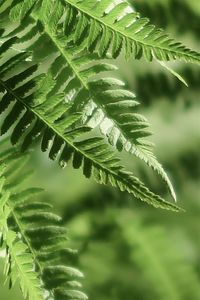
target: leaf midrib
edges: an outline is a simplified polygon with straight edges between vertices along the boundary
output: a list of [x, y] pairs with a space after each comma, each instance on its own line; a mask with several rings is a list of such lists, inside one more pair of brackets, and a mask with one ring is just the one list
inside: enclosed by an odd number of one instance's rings
[[73, 72], [77, 77], [84, 87], [85, 88], [88, 90], [88, 87], [87, 82], [84, 81], [81, 77], [78, 70], [77, 69], [75, 65], [72, 60], [60, 44], [57, 38], [52, 34], [51, 30], [47, 24], [41, 20], [37, 13], [33, 12], [31, 14], [32, 19], [37, 22], [38, 20], [43, 24], [45, 31], [45, 32], [49, 37], [51, 40], [55, 45], [57, 47], [61, 54], [67, 62], [68, 66], [69, 65]]

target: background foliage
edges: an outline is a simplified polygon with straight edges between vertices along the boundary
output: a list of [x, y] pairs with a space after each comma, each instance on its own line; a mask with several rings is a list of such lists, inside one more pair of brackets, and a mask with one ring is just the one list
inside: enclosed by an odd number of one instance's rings
[[[188, 89], [157, 64], [151, 64], [134, 61], [127, 63], [121, 57], [117, 60], [120, 67], [118, 76], [126, 81], [128, 87], [135, 89], [142, 104], [140, 110], [150, 121], [154, 134], [152, 138], [156, 145], [157, 156], [168, 171], [176, 189], [178, 200], [178, 204], [186, 209], [186, 213], [176, 213], [153, 209], [145, 205], [132, 201], [130, 197], [120, 193], [112, 188], [97, 186], [94, 182], [84, 179], [79, 172], [69, 168], [62, 172], [42, 154], [38, 150], [31, 154], [30, 165], [37, 165], [34, 177], [34, 184], [43, 186], [48, 192], [48, 201], [52, 202], [56, 211], [62, 215], [64, 221], [63, 225], [70, 229], [69, 233], [72, 238], [69, 242], [70, 247], [79, 249], [79, 255], [75, 263], [86, 275], [84, 282], [85, 290], [91, 299], [104, 300], [139, 299], [150, 300], [154, 299], [195, 300], [200, 299], [200, 241], [199, 220], [200, 206], [199, 202], [200, 196], [199, 186], [200, 182], [200, 158], [199, 154], [200, 138], [200, 107], [198, 102], [199, 90], [199, 78], [200, 72], [198, 67], [176, 63], [172, 65], [182, 74], [189, 84]], [[130, 0], [134, 8], [143, 15], [149, 17], [153, 23], [166, 28], [173, 33], [175, 38], [183, 41], [192, 48], [198, 49], [198, 27], [200, 20], [200, 5], [198, 1], [168, 0]], [[158, 178], [139, 161], [126, 158], [124, 162], [128, 165], [134, 162], [133, 166], [143, 180], [150, 185], [152, 189], [168, 197], [165, 188]], [[17, 287], [10, 292], [7, 287], [3, 285], [3, 280], [1, 275], [1, 299], [22, 299]]]

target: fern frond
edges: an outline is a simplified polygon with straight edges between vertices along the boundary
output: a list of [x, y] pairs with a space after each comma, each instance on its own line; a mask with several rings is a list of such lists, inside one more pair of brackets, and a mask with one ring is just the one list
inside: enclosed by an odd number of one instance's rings
[[[73, 33], [73, 40], [76, 44], [85, 41], [85, 47], [90, 51], [97, 50], [100, 56], [104, 56], [111, 49], [112, 57], [116, 58], [120, 53], [123, 47], [125, 48], [126, 57], [128, 58], [132, 55], [136, 58], [143, 56], [150, 62], [154, 58], [163, 61], [178, 59], [198, 64], [200, 63], [200, 54], [186, 47], [179, 42], [175, 41], [167, 34], [162, 30], [157, 28], [153, 25], [149, 24], [149, 18], [140, 18], [138, 13], [134, 12], [126, 0], [114, 5], [112, 0], [93, 1], [83, 0], [61, 0], [51, 1], [53, 0], [38, 1], [34, 0], [30, 1], [13, 1], [13, 8], [10, 15], [12, 19], [19, 20], [27, 15], [36, 6], [43, 6], [43, 10], [52, 13], [52, 18], [49, 14], [49, 18], [45, 20], [45, 14], [42, 16], [45, 23], [50, 24], [55, 27], [59, 26], [58, 34], [62, 29], [66, 35]], [[64, 22], [60, 23], [63, 18]]]
[[[137, 13], [130, 11], [130, 5], [125, 1], [118, 3], [120, 4], [113, 5], [113, 1], [107, 0], [95, 2], [93, 1], [88, 1], [66, 0], [70, 7], [81, 14], [82, 18], [88, 20], [88, 28], [89, 36], [87, 40], [88, 48], [89, 50], [92, 46], [92, 40], [91, 35], [97, 34], [96, 43], [98, 39], [97, 47], [99, 54], [102, 55], [109, 49], [111, 43], [111, 48], [112, 56], [117, 57], [124, 44], [126, 55], [128, 57], [132, 55], [137, 58], [144, 56], [149, 61], [156, 57], [159, 60], [164, 60], [182, 59], [188, 62], [199, 63], [200, 61], [200, 55], [194, 51], [192, 51], [181, 44], [176, 42], [161, 30], [150, 24], [148, 18], [140, 18]], [[80, 28], [75, 24], [75, 31], [82, 31], [86, 29], [83, 26]], [[96, 27], [94, 29], [94, 22]]]
[[[132, 173], [126, 172], [120, 163], [119, 159], [115, 157], [113, 150], [109, 147], [102, 138], [87, 138], [79, 140], [83, 133], [88, 132], [89, 127], [81, 126], [73, 126], [82, 116], [76, 112], [72, 114], [70, 104], [65, 102], [63, 94], [53, 92], [55, 85], [51, 75], [31, 77], [37, 67], [30, 62], [30, 66], [15, 75], [13, 75], [9, 78], [1, 77], [0, 83], [1, 89], [4, 94], [0, 104], [1, 111], [8, 107], [11, 102], [13, 104], [12, 108], [6, 116], [1, 127], [1, 134], [4, 134], [15, 123], [17, 123], [11, 136], [11, 141], [16, 144], [22, 135], [22, 150], [26, 150], [30, 145], [38, 136], [42, 135], [42, 151], [50, 150], [49, 155], [51, 159], [56, 159], [61, 151], [59, 162], [61, 166], [65, 166], [72, 157], [72, 163], [74, 168], [79, 168], [82, 166], [84, 175], [88, 178], [93, 175], [96, 181], [102, 184], [107, 184], [109, 183], [123, 191], [127, 191], [139, 199], [157, 207], [170, 208], [177, 210], [176, 206], [166, 202], [160, 197], [149, 191]], [[80, 90], [74, 102], [78, 99], [82, 99], [82, 90]], [[70, 85], [69, 83], [66, 88], [69, 94]], [[123, 94], [127, 97], [127, 92]], [[8, 41], [12, 40], [11, 37]]]
[[[30, 39], [30, 33], [33, 32], [32, 38], [43, 30], [44, 34], [40, 36], [36, 42], [36, 46], [38, 49], [36, 56], [41, 58], [41, 52], [45, 52], [46, 56], [51, 55], [54, 51], [57, 56], [55, 60], [52, 64], [52, 71], [56, 79], [57, 83], [52, 93], [57, 91], [62, 87], [65, 94], [73, 95], [75, 89], [79, 91], [73, 98], [74, 108], [84, 112], [85, 116], [83, 119], [85, 123], [92, 127], [100, 127], [102, 133], [107, 137], [110, 144], [116, 147], [120, 151], [124, 149], [129, 152], [135, 155], [158, 173], [168, 186], [172, 197], [176, 200], [176, 196], [171, 183], [161, 164], [157, 160], [152, 150], [152, 144], [143, 139], [150, 134], [148, 122], [144, 117], [136, 113], [138, 103], [134, 94], [123, 89], [123, 82], [112, 78], [96, 79], [95, 76], [103, 71], [114, 69], [114, 66], [103, 62], [95, 54], [89, 55], [83, 51], [85, 44], [78, 46], [72, 45], [73, 34], [66, 38], [63, 32], [64, 21], [59, 21], [65, 18], [65, 8], [61, 3], [58, 9], [52, 5], [47, 0], [39, 9], [39, 13], [32, 13], [32, 18], [40, 22], [40, 32], [34, 28], [20, 39], [22, 41]], [[42, 40], [49, 44], [47, 37], [51, 40], [50, 53], [46, 53], [46, 51], [39, 46], [39, 42]], [[16, 13], [11, 9], [10, 15], [15, 19]]]
[[7, 250], [9, 255], [7, 265], [7, 272], [6, 276], [10, 276], [10, 289], [15, 282], [19, 278], [20, 282], [20, 286], [24, 297], [25, 298], [36, 300], [40, 300], [44, 299], [42, 296], [42, 290], [40, 286], [41, 284], [40, 280], [38, 279], [34, 269], [33, 259], [30, 253], [27, 252], [28, 248], [21, 240], [18, 240], [16, 233], [10, 230], [9, 230], [4, 237], [6, 241]]
[[[38, 35], [39, 36], [30, 50], [36, 49], [35, 57], [42, 59], [41, 54], [42, 50], [39, 46], [41, 39], [45, 41], [49, 44], [48, 38], [52, 42], [49, 46], [52, 52], [48, 53], [45, 52], [46, 56], [51, 55], [55, 52], [56, 58], [52, 63], [51, 70], [56, 80], [56, 84], [54, 88], [51, 92], [51, 96], [62, 88], [63, 92], [68, 95], [73, 105], [75, 111], [79, 110], [84, 113], [83, 119], [85, 123], [91, 127], [100, 127], [101, 131], [108, 139], [109, 143], [120, 151], [124, 149], [129, 152], [135, 155], [146, 163], [159, 174], [168, 186], [172, 197], [176, 200], [176, 196], [172, 185], [162, 166], [157, 160], [152, 151], [151, 144], [143, 139], [151, 133], [148, 129], [149, 124], [144, 117], [136, 113], [136, 108], [138, 103], [134, 94], [123, 89], [123, 82], [112, 78], [96, 79], [96, 75], [104, 71], [116, 69], [112, 65], [101, 61], [96, 54], [89, 55], [83, 51], [85, 45], [77, 46], [71, 44], [72, 37], [66, 38], [63, 33], [57, 31], [63, 23], [59, 24], [54, 21], [62, 19], [64, 8], [61, 4], [57, 10], [48, 1], [43, 4], [38, 12], [33, 14], [32, 18], [40, 22], [40, 29], [43, 25], [43, 33], [41, 36], [39, 31], [34, 27], [27, 33], [20, 38], [21, 42], [25, 41]], [[13, 31], [16, 33], [24, 30], [23, 24]], [[10, 16], [16, 15], [11, 8]], [[78, 92], [72, 97], [75, 88]], [[48, 22], [51, 18], [52, 22]], [[56, 17], [54, 12], [56, 10]]]
[[9, 281], [9, 287], [11, 288], [19, 278], [20, 285], [24, 298], [27, 298], [31, 300], [40, 300], [44, 299], [42, 295], [43, 295], [43, 291], [41, 286], [41, 282], [35, 271], [35, 267], [33, 258], [28, 248], [24, 242], [18, 237], [17, 233], [11, 230], [7, 224], [9, 216], [13, 213], [8, 203], [11, 196], [9, 192], [5, 190], [5, 186], [7, 183], [4, 173], [6, 170], [3, 165], [0, 165], [1, 170], [0, 181], [1, 190], [0, 193], [0, 230], [2, 235], [1, 239], [3, 243], [5, 243], [7, 255], [6, 261], [5, 274], [7, 281]]
[[81, 284], [77, 280], [83, 277], [82, 273], [76, 269], [68, 266], [70, 258], [74, 255], [75, 251], [67, 247], [67, 232], [65, 228], [61, 226], [61, 218], [55, 214], [51, 212], [52, 206], [38, 199], [42, 190], [38, 188], [28, 188], [22, 190], [16, 182], [16, 176], [13, 177], [13, 169], [16, 170], [16, 161], [20, 160], [23, 155], [19, 154], [14, 148], [1, 152], [0, 159], [8, 167], [2, 171], [2, 179], [5, 185], [2, 185], [3, 195], [1, 198], [1, 217], [1, 221], [4, 225], [4, 232], [6, 228], [6, 234], [4, 233], [4, 237], [10, 257], [7, 269], [12, 285], [20, 275], [21, 285], [25, 298], [28, 294], [30, 299], [38, 300], [46, 298], [44, 294], [40, 296], [40, 291], [39, 286], [43, 285], [44, 290], [54, 299], [61, 299], [56, 295], [62, 295], [59, 297], [63, 297], [70, 294], [69, 299], [77, 299], [86, 300], [87, 296], [80, 291]]
[[[161, 30], [150, 24], [148, 18], [140, 18], [137, 13], [131, 11], [131, 7], [125, 0], [115, 5], [112, 0], [94, 1], [85, 0], [81, 1], [75, 0], [66, 0], [65, 15], [65, 32], [69, 34], [69, 30], [74, 32], [73, 40], [76, 43], [85, 39], [87, 45], [87, 49], [91, 51], [95, 48], [97, 49], [100, 56], [104, 56], [111, 47], [112, 57], [116, 58], [119, 54], [123, 46], [125, 47], [126, 56], [129, 57], [132, 55], [137, 58], [143, 56], [150, 62], [154, 57], [159, 60], [166, 60], [181, 59], [185, 61], [199, 64], [200, 60], [200, 54], [191, 50], [170, 38], [170, 37]], [[54, 5], [54, 12], [63, 12], [62, 5], [63, 1], [57, 0]], [[45, 1], [46, 8], [52, 6], [52, 2]], [[60, 20], [58, 17], [58, 13], [56, 13], [57, 19], [51, 22], [54, 24]]]

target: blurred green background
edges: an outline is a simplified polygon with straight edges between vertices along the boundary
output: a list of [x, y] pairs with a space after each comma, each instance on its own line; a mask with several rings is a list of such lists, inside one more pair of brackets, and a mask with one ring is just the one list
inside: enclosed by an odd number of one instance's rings
[[[200, 300], [200, 144], [200, 106], [199, 102], [200, 86], [200, 70], [197, 66], [186, 65], [182, 63], [170, 64], [173, 68], [182, 74], [189, 84], [187, 88], [158, 64], [154, 63], [148, 64], [143, 61], [131, 61], [127, 62], [120, 58], [117, 62], [120, 68], [118, 76], [124, 80], [129, 88], [136, 92], [141, 103], [140, 110], [149, 119], [153, 133], [152, 140], [156, 145], [155, 152], [169, 174], [176, 189], [179, 205], [187, 211], [179, 214], [160, 210], [156, 210], [144, 204], [140, 204], [128, 195], [120, 193], [114, 189], [97, 185], [92, 181], [85, 180], [80, 172], [75, 171], [69, 167], [63, 171], [57, 168], [56, 164], [49, 162], [46, 156], [37, 151], [33, 152], [30, 166], [34, 166], [35, 171], [34, 180], [36, 185], [42, 186], [47, 190], [46, 199], [53, 203], [55, 208], [63, 217], [63, 222], [69, 229], [69, 245], [80, 250], [74, 263], [86, 274], [83, 284], [90, 299], [101, 300]], [[177, 39], [182, 41], [192, 48], [199, 50], [200, 4], [199, 0], [130, 0], [131, 5], [143, 15], [149, 17], [153, 23], [166, 29]], [[153, 190], [161, 194], [168, 200], [171, 200], [162, 182], [143, 164], [136, 159], [128, 155], [124, 155], [124, 162], [130, 166]], [[17, 286], [11, 292], [3, 282], [3, 261], [1, 258], [0, 271], [0, 300], [22, 300], [21, 294]]]

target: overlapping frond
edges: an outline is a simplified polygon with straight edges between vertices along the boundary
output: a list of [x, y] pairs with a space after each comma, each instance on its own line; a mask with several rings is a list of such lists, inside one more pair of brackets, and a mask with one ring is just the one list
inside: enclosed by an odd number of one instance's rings
[[[152, 145], [145, 138], [150, 134], [148, 122], [144, 117], [137, 113], [137, 107], [138, 103], [134, 94], [124, 89], [122, 82], [113, 78], [96, 78], [96, 75], [104, 71], [115, 70], [114, 66], [98, 59], [98, 55], [94, 54], [88, 54], [82, 50], [85, 48], [85, 42], [79, 46], [75, 46], [72, 42], [73, 38], [73, 34], [66, 38], [64, 30], [65, 21], [61, 21], [65, 10], [64, 6], [60, 5], [59, 7], [51, 5], [51, 1], [44, 2], [39, 11], [35, 12], [30, 20], [26, 19], [26, 26], [32, 26], [32, 19], [36, 20], [37, 24], [24, 34], [24, 23], [23, 23], [11, 33], [23, 33], [19, 41], [24, 42], [28, 40], [36, 38], [30, 50], [35, 50], [35, 56], [40, 60], [43, 58], [44, 52], [46, 57], [55, 53], [56, 57], [52, 60], [51, 71], [56, 81], [56, 84], [50, 95], [62, 90], [73, 105], [73, 109], [77, 112], [77, 109], [82, 112], [84, 123], [94, 128], [98, 126], [103, 134], [107, 137], [110, 144], [116, 147], [120, 151], [124, 149], [143, 160], [161, 176], [168, 186], [172, 196], [176, 198], [173, 188], [168, 177], [160, 163], [157, 160], [152, 151]], [[18, 12], [17, 18], [22, 15], [16, 7], [9, 12], [13, 19], [16, 19], [16, 12]], [[41, 45], [41, 39], [44, 45], [48, 45], [49, 53]]]
[[[172, 185], [165, 172], [153, 154], [151, 144], [145, 139], [150, 135], [148, 121], [136, 111], [138, 103], [135, 95], [124, 88], [124, 83], [112, 77], [104, 77], [101, 72], [112, 71], [116, 68], [106, 61], [111, 51], [111, 57], [116, 58], [124, 48], [127, 57], [139, 58], [143, 56], [149, 61], [155, 58], [160, 61], [179, 59], [199, 64], [200, 60], [199, 54], [174, 41], [164, 32], [149, 24], [149, 19], [139, 17], [124, 0], [115, 5], [111, 0], [92, 1], [84, 0], [12, 0], [0, 2], [0, 76], [0, 114], [4, 113], [1, 128], [1, 135], [11, 131], [11, 141], [13, 145], [20, 143], [22, 151], [27, 150], [40, 137], [42, 151], [49, 151], [49, 157], [53, 160], [58, 160], [61, 167], [65, 167], [70, 161], [75, 169], [82, 168], [84, 175], [88, 178], [92, 177], [100, 184], [109, 184], [133, 195], [137, 198], [156, 207], [179, 211], [178, 207], [165, 201], [159, 196], [152, 192], [130, 172], [125, 170], [114, 151], [102, 137], [94, 136], [93, 128], [99, 128], [110, 144], [120, 151], [125, 150], [137, 156], [160, 174], [168, 186], [173, 198], [176, 198]], [[59, 300], [65, 299], [86, 300], [87, 296], [80, 290], [79, 279], [83, 277], [82, 273], [68, 265], [68, 258], [75, 252], [67, 247], [67, 236], [66, 229], [62, 227], [60, 218], [51, 212], [51, 206], [37, 199], [42, 190], [33, 188], [22, 190], [21, 183], [29, 176], [29, 172], [16, 180], [15, 176], [26, 157], [15, 153], [15, 148], [0, 153], [0, 158], [8, 167], [2, 170], [2, 185], [0, 213], [3, 226], [3, 235], [9, 256], [6, 272], [12, 285], [19, 276], [24, 296], [32, 299], [42, 299], [45, 291], [48, 298]], [[172, 299], [180, 299], [170, 282], [167, 288]], [[13, 21], [5, 28], [8, 18]]]
[[10, 279], [10, 287], [16, 280], [19, 276], [24, 297], [33, 300], [39, 300], [46, 299], [46, 293], [53, 299], [77, 299], [86, 300], [87, 296], [81, 291], [81, 284], [78, 280], [82, 278], [83, 274], [75, 268], [68, 265], [76, 251], [68, 248], [67, 243], [68, 238], [66, 228], [61, 226], [61, 218], [55, 214], [51, 212], [53, 206], [39, 199], [42, 189], [36, 188], [22, 188], [21, 183], [23, 176], [21, 176], [19, 182], [13, 174], [14, 172], [18, 172], [21, 167], [24, 156], [19, 154], [14, 148], [1, 151], [0, 158], [1, 162], [3, 161], [7, 167], [2, 169], [1, 163], [1, 186], [2, 190], [1, 195], [1, 225], [3, 225], [3, 235], [9, 256], [6, 270], [6, 274]]
[[[167, 176], [162, 167], [158, 162], [152, 152], [151, 145], [143, 139], [150, 135], [149, 125], [146, 119], [142, 116], [136, 113], [136, 108], [139, 103], [136, 100], [136, 96], [123, 88], [124, 83], [114, 78], [94, 78], [94, 76], [104, 71], [115, 69], [113, 65], [101, 62], [96, 54], [89, 55], [82, 51], [83, 46], [70, 46], [71, 36], [67, 41], [64, 35], [56, 37], [57, 27], [50, 22], [48, 26], [48, 30], [50, 37], [54, 36], [54, 42], [58, 48], [63, 50], [64, 55], [58, 57], [54, 63], [54, 69], [58, 62], [63, 65], [67, 63], [76, 74], [76, 78], [73, 81], [73, 88], [76, 80], [76, 90], [80, 89], [78, 96], [74, 101], [74, 106], [82, 111], [85, 103], [84, 114], [84, 121], [92, 127], [99, 126], [103, 134], [107, 137], [109, 142], [119, 150], [123, 149], [135, 155], [146, 162], [150, 166], [159, 173], [167, 184], [173, 197], [175, 198], [175, 194], [172, 186]], [[51, 8], [41, 10], [41, 17], [50, 20], [55, 20], [55, 10]], [[65, 68], [56, 78], [57, 82], [63, 79], [64, 74], [68, 76], [69, 71]], [[69, 93], [69, 86], [66, 86], [64, 91]], [[61, 14], [57, 17], [60, 21]], [[64, 40], [61, 42], [61, 36]], [[63, 8], [60, 13], [65, 9]]]
[[[41, 147], [43, 151], [50, 149], [49, 153], [50, 159], [56, 159], [59, 155], [59, 162], [61, 166], [65, 166], [68, 161], [72, 158], [73, 167], [78, 168], [82, 166], [84, 175], [88, 178], [93, 175], [96, 181], [103, 184], [109, 183], [123, 191], [127, 191], [141, 200], [158, 207], [174, 208], [171, 204], [166, 202], [158, 196], [149, 191], [133, 174], [124, 170], [120, 163], [119, 159], [115, 157], [113, 150], [109, 147], [102, 138], [98, 137], [87, 138], [80, 140], [82, 134], [92, 130], [87, 126], [79, 125], [79, 121], [81, 117], [80, 113], [74, 112], [71, 110], [77, 101], [83, 99], [82, 96], [85, 90], [76, 88], [80, 92], [75, 94], [75, 99], [71, 106], [64, 97], [63, 93], [56, 93], [55, 90], [63, 77], [56, 78], [56, 81], [53, 80], [51, 74], [35, 76], [35, 72], [38, 67], [31, 62], [30, 65], [14, 74], [10, 77], [7, 73], [1, 74], [0, 84], [3, 95], [0, 105], [2, 112], [11, 104], [12, 106], [5, 118], [1, 127], [1, 134], [3, 134], [16, 123], [10, 139], [14, 145], [22, 136], [22, 150], [26, 150], [38, 136], [42, 137]], [[77, 81], [77, 77], [72, 77], [72, 79], [65, 89], [65, 95], [70, 93], [70, 83], [73, 82], [73, 88]], [[56, 57], [56, 64], [52, 66], [50, 70], [55, 78], [55, 71], [58, 66]], [[121, 95], [125, 97], [130, 97], [130, 93], [121, 91]], [[6, 43], [12, 44], [13, 38], [12, 37], [2, 45], [3, 49]], [[14, 61], [17, 56], [12, 57], [8, 60], [8, 64]], [[178, 208], [174, 207], [175, 211]]]
[[[40, 21], [37, 25], [43, 23], [44, 28], [40, 27], [40, 31], [44, 32], [46, 36], [46, 41], [49, 45], [48, 36], [55, 48], [51, 47], [51, 52], [44, 55], [50, 55], [55, 52], [58, 54], [51, 68], [57, 82], [52, 95], [67, 83], [64, 87], [64, 92], [70, 96], [76, 90], [76, 98], [73, 104], [75, 108], [81, 105], [81, 111], [86, 103], [84, 111], [85, 116], [84, 121], [93, 127], [100, 126], [101, 130], [108, 138], [109, 142], [120, 150], [124, 149], [134, 154], [143, 160], [160, 174], [167, 184], [174, 198], [175, 194], [172, 186], [167, 176], [162, 167], [157, 161], [152, 152], [150, 144], [143, 139], [145, 137], [149, 135], [148, 124], [145, 118], [135, 112], [135, 107], [138, 104], [134, 95], [121, 88], [121, 82], [111, 78], [107, 78], [100, 80], [90, 79], [95, 75], [101, 71], [110, 70], [114, 68], [112, 66], [104, 63], [96, 63], [89, 65], [91, 61], [97, 59], [97, 55], [87, 55], [80, 52], [85, 45], [79, 47], [73, 46], [69, 47], [69, 43], [74, 40], [74, 33], [66, 40], [64, 36], [66, 23], [61, 21], [65, 13], [65, 7], [60, 3], [55, 2], [53, 6], [50, 0], [42, 4], [42, 8], [38, 14], [33, 14], [35, 19]], [[24, 17], [29, 10], [25, 9], [25, 2], [23, 2], [23, 8], [21, 1], [14, 1], [14, 9], [10, 13], [11, 19], [19, 19]], [[29, 39], [34, 38], [38, 32], [33, 26], [31, 30], [24, 35], [21, 40], [25, 42]], [[18, 33], [24, 29], [24, 22], [13, 32]], [[44, 40], [43, 33], [35, 43], [37, 47], [42, 38]], [[62, 67], [68, 63], [67, 69]], [[20, 3], [15, 7], [16, 2]], [[34, 0], [32, 4], [37, 3]], [[38, 52], [42, 50], [41, 47]], [[42, 54], [36, 53], [40, 56]]]

